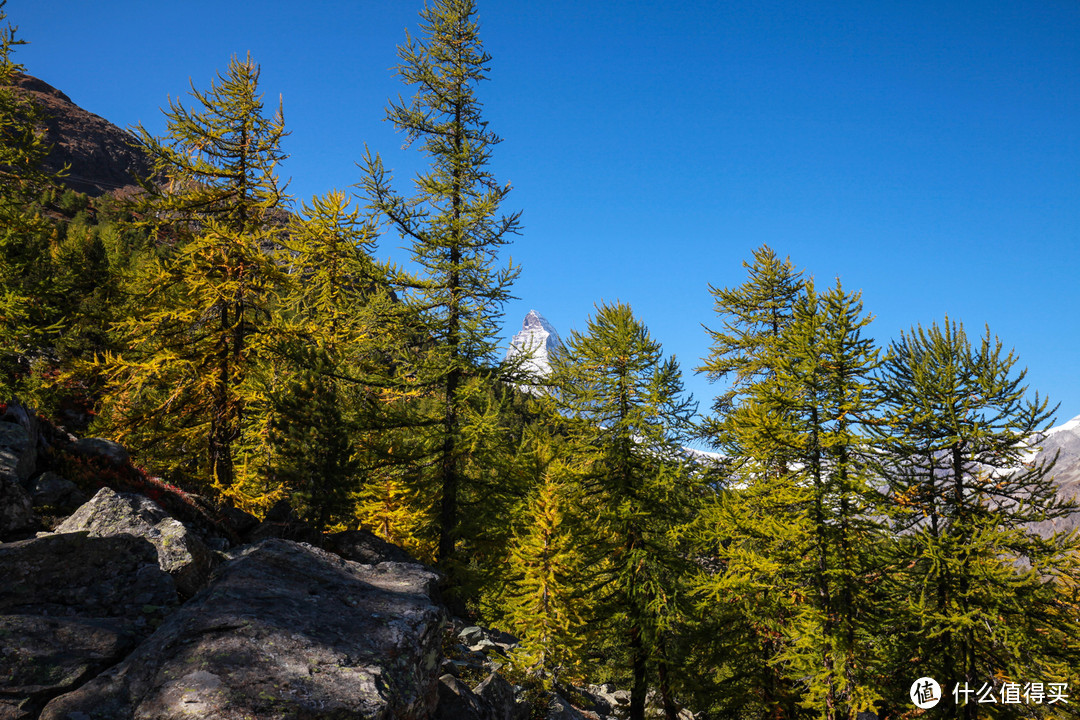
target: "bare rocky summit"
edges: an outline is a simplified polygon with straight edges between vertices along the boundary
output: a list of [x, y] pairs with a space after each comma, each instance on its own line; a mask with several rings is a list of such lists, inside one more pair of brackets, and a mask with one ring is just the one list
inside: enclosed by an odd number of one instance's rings
[[47, 141], [54, 146], [45, 163], [46, 170], [57, 171], [67, 165], [68, 169], [64, 183], [70, 188], [95, 197], [111, 192], [125, 193], [137, 189], [136, 176], [149, 176], [150, 165], [146, 156], [137, 146], [133, 135], [104, 119], [76, 105], [62, 92], [43, 81], [30, 75], [19, 74], [15, 83], [41, 106], [46, 117]]

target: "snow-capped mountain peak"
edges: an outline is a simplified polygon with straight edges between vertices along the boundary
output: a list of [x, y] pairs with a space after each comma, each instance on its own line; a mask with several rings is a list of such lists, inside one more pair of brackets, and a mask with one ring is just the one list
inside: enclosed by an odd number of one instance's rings
[[555, 328], [537, 311], [531, 309], [524, 319], [521, 330], [513, 336], [506, 358], [510, 359], [521, 356], [526, 356], [522, 366], [523, 371], [545, 378], [551, 372], [550, 356], [562, 347], [562, 342]]

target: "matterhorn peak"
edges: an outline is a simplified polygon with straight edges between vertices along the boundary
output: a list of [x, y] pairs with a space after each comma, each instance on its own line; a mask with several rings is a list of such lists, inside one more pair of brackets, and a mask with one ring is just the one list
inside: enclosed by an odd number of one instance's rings
[[520, 331], [514, 335], [507, 353], [507, 359], [525, 356], [522, 365], [522, 371], [544, 378], [551, 373], [550, 356], [562, 347], [562, 342], [555, 328], [536, 310], [530, 310], [525, 317]]

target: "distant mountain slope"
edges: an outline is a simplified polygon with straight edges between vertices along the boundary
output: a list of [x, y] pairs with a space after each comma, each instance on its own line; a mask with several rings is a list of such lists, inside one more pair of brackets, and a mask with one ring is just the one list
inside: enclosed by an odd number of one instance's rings
[[[1035, 461], [1051, 461], [1057, 452], [1057, 462], [1053, 470], [1053, 476], [1058, 488], [1058, 495], [1064, 498], [1074, 498], [1080, 501], [1080, 415], [1061, 425], [1049, 430], [1040, 444], [1041, 449], [1034, 457]], [[1080, 513], [1075, 513], [1070, 517], [1054, 523], [1048, 522], [1040, 525], [1039, 530], [1047, 534], [1057, 530], [1069, 530], [1080, 527]]]
[[47, 140], [54, 146], [45, 163], [47, 169], [56, 171], [66, 164], [69, 168], [65, 183], [68, 187], [95, 197], [112, 191], [130, 191], [136, 187], [135, 176], [148, 176], [150, 167], [147, 157], [133, 145], [134, 136], [104, 119], [77, 106], [62, 92], [41, 80], [28, 75], [19, 74], [15, 83], [41, 105], [46, 115]]

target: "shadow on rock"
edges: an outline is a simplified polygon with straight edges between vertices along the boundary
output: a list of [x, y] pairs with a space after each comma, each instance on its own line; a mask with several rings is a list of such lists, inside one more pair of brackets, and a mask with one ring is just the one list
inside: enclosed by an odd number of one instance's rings
[[119, 665], [75, 691], [52, 700], [42, 712], [42, 720], [64, 720], [80, 712], [99, 720], [139, 717], [170, 718], [258, 717], [262, 720], [308, 717], [420, 720], [430, 717], [435, 706], [443, 609], [431, 599], [439, 578], [436, 572], [418, 565], [388, 562], [373, 566], [353, 563], [316, 548], [272, 538], [242, 550], [217, 571], [215, 581], [167, 619], [160, 629]]

